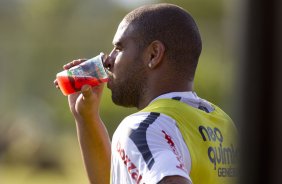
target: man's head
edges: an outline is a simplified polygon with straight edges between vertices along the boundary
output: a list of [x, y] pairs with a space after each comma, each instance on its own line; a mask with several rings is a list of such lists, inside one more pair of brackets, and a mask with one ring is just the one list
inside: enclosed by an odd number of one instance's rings
[[[127, 14], [120, 24], [113, 40], [114, 48], [106, 64], [112, 72], [108, 86], [112, 91], [112, 97], [114, 102], [119, 105], [128, 106], [142, 107], [141, 102], [152, 97], [148, 97], [156, 94], [150, 93], [157, 88], [162, 88], [169, 85], [157, 86], [156, 83], [161, 84], [159, 76], [163, 78], [173, 78], [177, 84], [178, 81], [185, 82], [193, 82], [194, 75], [201, 50], [201, 39], [196, 25], [192, 17], [184, 10], [177, 6], [169, 4], [157, 4], [153, 5], [149, 5], [138, 8]], [[159, 93], [164, 93], [177, 88], [170, 86], [169, 89], [160, 90]]]
[[164, 44], [165, 48], [165, 57], [171, 62], [172, 66], [179, 73], [183, 73], [189, 76], [190, 80], [193, 80], [195, 71], [201, 51], [202, 47], [200, 35], [197, 26], [192, 17], [189, 13], [180, 7], [175, 5], [169, 4], [155, 4], [153, 5], [149, 5], [143, 6], [134, 10], [125, 16], [124, 21], [134, 26], [135, 30], [134, 31], [136, 37], [137, 37], [139, 46], [141, 50], [145, 48], [152, 42], [155, 40], [159, 40]]

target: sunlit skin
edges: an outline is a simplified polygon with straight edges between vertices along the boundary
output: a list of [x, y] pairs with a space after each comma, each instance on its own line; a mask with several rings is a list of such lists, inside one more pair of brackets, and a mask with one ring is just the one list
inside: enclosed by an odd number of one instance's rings
[[[116, 104], [126, 106], [133, 106], [141, 109], [148, 105], [151, 100], [162, 94], [174, 91], [191, 91], [193, 86], [193, 82], [177, 76], [177, 72], [173, 71], [169, 65], [165, 56], [165, 47], [162, 42], [156, 40], [151, 43], [143, 50], [139, 51], [134, 35], [134, 27], [123, 20], [119, 26], [113, 40], [114, 48], [105, 62], [105, 67], [109, 69], [110, 79], [107, 85], [112, 92], [112, 99]], [[69, 105], [72, 113], [76, 121], [78, 135], [85, 166], [87, 171], [90, 183], [94, 183], [105, 184], [110, 182], [110, 162], [111, 158], [110, 139], [106, 129], [99, 115], [99, 109], [104, 84], [92, 88], [86, 85], [82, 88], [81, 93], [72, 94], [68, 96]], [[158, 184], [190, 184], [189, 180], [179, 176], [167, 176]], [[86, 60], [75, 60], [64, 66], [64, 69], [68, 69]]]

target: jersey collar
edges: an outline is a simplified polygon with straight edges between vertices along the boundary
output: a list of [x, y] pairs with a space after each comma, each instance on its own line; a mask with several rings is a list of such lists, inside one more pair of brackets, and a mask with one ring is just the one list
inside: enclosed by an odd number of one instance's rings
[[161, 95], [152, 100], [150, 103], [154, 102], [155, 100], [162, 99], [168, 99], [166, 98], [178, 100], [183, 102], [195, 108], [197, 108], [203, 110], [207, 112], [212, 112], [214, 109], [211, 104], [207, 101], [198, 97], [196, 93], [192, 91], [187, 91], [183, 92], [172, 92], [164, 94]]

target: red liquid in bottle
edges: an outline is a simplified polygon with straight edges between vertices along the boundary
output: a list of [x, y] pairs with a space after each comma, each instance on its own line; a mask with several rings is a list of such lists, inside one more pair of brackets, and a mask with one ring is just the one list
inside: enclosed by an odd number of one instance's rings
[[107, 78], [98, 80], [97, 78], [88, 76], [57, 76], [57, 80], [61, 90], [64, 95], [68, 95], [73, 93], [76, 92], [80, 91], [83, 85], [87, 84], [93, 87], [99, 85], [100, 83], [107, 82], [108, 80]]

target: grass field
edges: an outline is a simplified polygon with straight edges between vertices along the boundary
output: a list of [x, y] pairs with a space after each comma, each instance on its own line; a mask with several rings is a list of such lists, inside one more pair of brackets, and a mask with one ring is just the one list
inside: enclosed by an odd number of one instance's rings
[[35, 166], [31, 163], [26, 163], [24, 164], [20, 163], [18, 164], [14, 162], [13, 164], [0, 164], [0, 184], [87, 184], [88, 182], [86, 172], [83, 165], [78, 144], [75, 136], [70, 136], [62, 138], [64, 143], [60, 150], [54, 150], [54, 154], [60, 156], [60, 163], [59, 167], [54, 167], [40, 168]]

